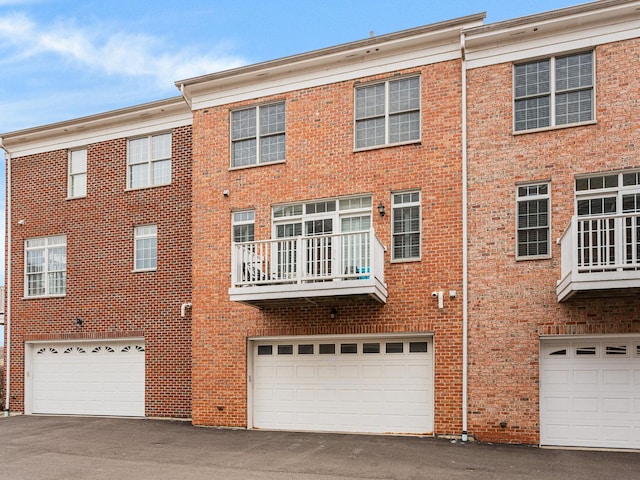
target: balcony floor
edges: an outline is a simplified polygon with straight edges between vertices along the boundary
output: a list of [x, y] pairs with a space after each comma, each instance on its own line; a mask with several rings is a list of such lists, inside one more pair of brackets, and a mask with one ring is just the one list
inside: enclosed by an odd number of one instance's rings
[[230, 300], [261, 308], [270, 308], [282, 306], [329, 305], [366, 302], [368, 303], [385, 304], [388, 296], [387, 287], [375, 279], [366, 279], [364, 280], [352, 280], [283, 284], [259, 285], [242, 286], [229, 289]]

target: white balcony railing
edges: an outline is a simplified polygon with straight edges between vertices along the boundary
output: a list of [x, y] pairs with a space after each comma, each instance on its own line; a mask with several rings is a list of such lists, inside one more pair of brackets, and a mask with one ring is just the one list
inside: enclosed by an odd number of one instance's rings
[[367, 231], [313, 236], [300, 236], [291, 238], [237, 243], [232, 244], [231, 300], [251, 302], [251, 299], [260, 300], [314, 296], [348, 295], [350, 290], [355, 294], [363, 293], [362, 287], [375, 287], [382, 290], [386, 301], [386, 287], [384, 283], [384, 247], [372, 229]]
[[560, 240], [561, 250], [561, 278], [558, 283], [557, 291], [559, 302], [579, 290], [600, 290], [636, 287], [640, 286], [640, 213], [583, 217], [574, 216]]

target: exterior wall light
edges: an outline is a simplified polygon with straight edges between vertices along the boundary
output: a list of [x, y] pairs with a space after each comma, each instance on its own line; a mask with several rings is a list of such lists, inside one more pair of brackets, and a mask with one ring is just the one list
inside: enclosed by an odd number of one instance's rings
[[337, 309], [334, 307], [333, 307], [330, 312], [330, 317], [331, 319], [335, 319], [338, 313]]
[[84, 323], [82, 319], [81, 318], [77, 318], [74, 320], [74, 324], [79, 327], [81, 327], [83, 324]]
[[383, 217], [384, 217], [386, 213], [385, 210], [385, 206], [384, 206], [381, 201], [377, 208], [380, 216]]

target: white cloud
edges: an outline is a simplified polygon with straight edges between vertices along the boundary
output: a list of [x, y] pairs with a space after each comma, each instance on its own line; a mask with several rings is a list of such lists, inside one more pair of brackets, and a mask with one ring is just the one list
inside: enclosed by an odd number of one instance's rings
[[145, 77], [152, 80], [159, 88], [166, 89], [168, 85], [172, 86], [175, 80], [236, 67], [247, 63], [243, 58], [225, 53], [221, 47], [212, 49], [208, 46], [208, 53], [201, 53], [193, 48], [183, 48], [167, 47], [161, 38], [143, 34], [131, 34], [123, 32], [105, 32], [100, 26], [80, 27], [70, 20], [52, 25], [39, 25], [23, 14], [13, 13], [0, 17], [0, 65], [5, 65], [37, 57], [55, 55], [77, 69], [89, 69], [95, 72], [131, 77]]

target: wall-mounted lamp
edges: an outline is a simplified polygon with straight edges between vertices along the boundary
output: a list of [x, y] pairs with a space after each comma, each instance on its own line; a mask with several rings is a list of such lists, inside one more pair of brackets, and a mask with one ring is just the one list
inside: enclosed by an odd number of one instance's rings
[[385, 210], [385, 206], [384, 206], [381, 201], [377, 208], [380, 216], [383, 217], [384, 217], [386, 213]]
[[223, 191], [223, 196], [225, 197], [229, 197], [230, 192], [228, 192], [230, 191], [226, 189], [224, 190]]
[[18, 224], [22, 226], [26, 224], [24, 223], [26, 223], [24, 219], [20, 219], [18, 222]]
[[83, 325], [84, 321], [80, 318], [76, 318], [74, 321], [74, 324], [79, 327], [81, 327]]
[[330, 317], [331, 319], [335, 319], [338, 313], [337, 309], [334, 306], [330, 311]]

